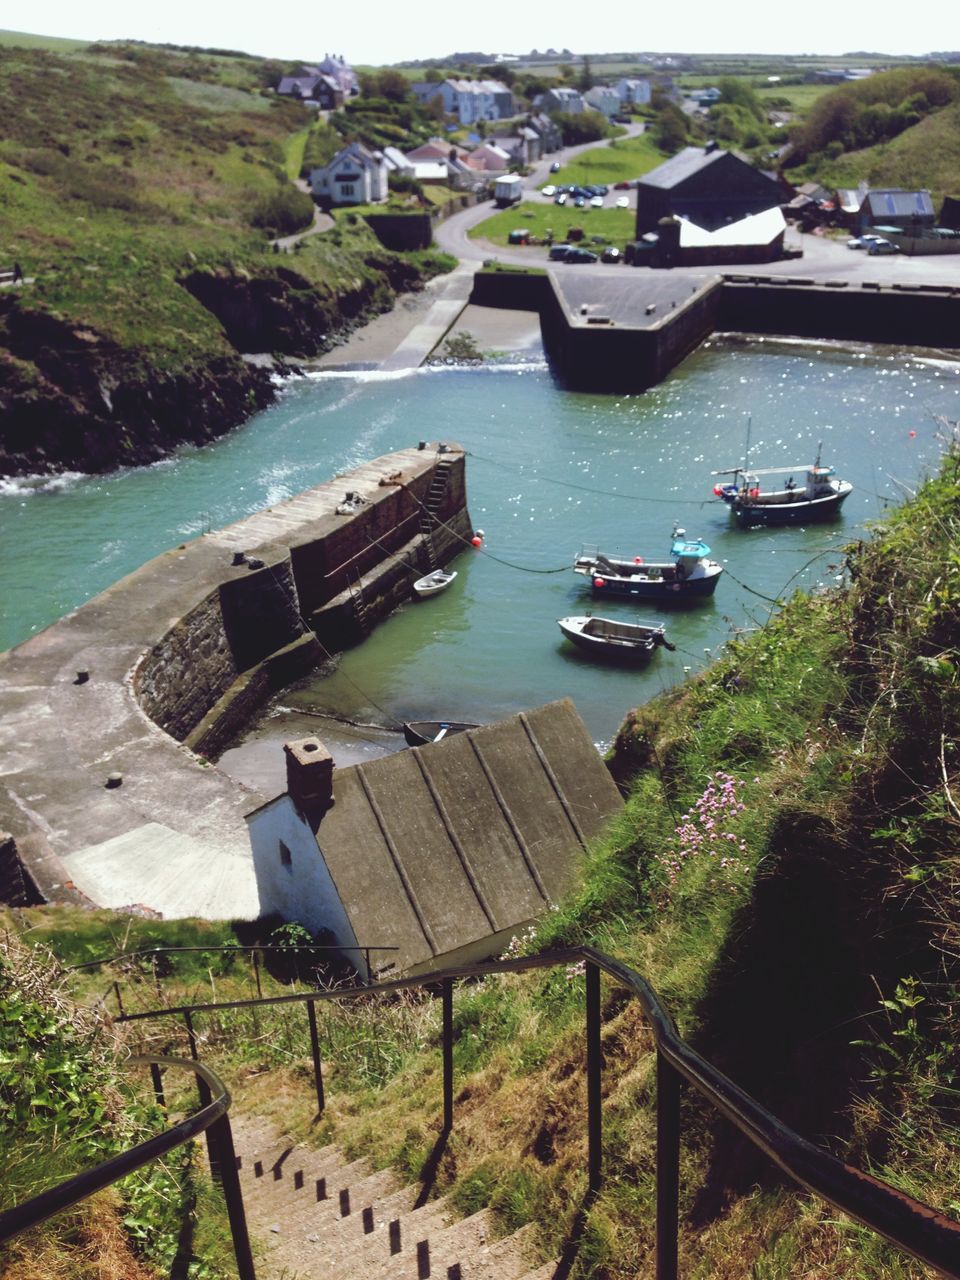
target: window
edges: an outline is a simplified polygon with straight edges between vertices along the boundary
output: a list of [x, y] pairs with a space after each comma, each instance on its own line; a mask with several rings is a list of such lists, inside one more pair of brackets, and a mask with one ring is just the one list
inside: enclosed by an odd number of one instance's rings
[[292, 867], [292, 856], [291, 851], [284, 841], [279, 840], [279, 852], [281, 865], [288, 868]]

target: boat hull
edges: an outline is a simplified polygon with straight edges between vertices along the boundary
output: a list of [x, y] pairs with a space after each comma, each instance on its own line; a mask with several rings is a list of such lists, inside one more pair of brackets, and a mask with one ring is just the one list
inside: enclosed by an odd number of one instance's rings
[[441, 740], [446, 736], [479, 727], [473, 722], [420, 721], [403, 723], [403, 731], [405, 739], [410, 746], [420, 746]]
[[457, 570], [446, 572], [442, 570], [437, 570], [416, 581], [412, 586], [417, 597], [424, 598], [438, 594], [445, 590], [457, 578]]
[[[588, 617], [570, 617], [558, 619], [558, 624], [564, 636], [580, 650], [593, 657], [608, 661], [635, 663], [647, 663], [654, 651], [664, 640], [662, 628], [649, 628], [637, 627], [633, 635], [629, 634], [632, 628], [627, 624], [621, 624], [609, 619], [592, 619]], [[591, 634], [587, 628], [592, 624], [600, 624], [600, 634]]]
[[810, 500], [775, 503], [733, 501], [731, 508], [737, 522], [743, 525], [781, 525], [802, 524], [834, 518], [839, 512], [842, 504], [852, 489]]

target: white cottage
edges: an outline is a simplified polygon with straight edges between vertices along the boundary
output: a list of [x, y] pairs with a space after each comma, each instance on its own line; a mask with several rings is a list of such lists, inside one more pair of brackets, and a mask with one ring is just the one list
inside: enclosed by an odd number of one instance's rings
[[342, 149], [328, 165], [311, 170], [308, 180], [313, 196], [322, 203], [339, 206], [382, 202], [387, 199], [389, 165], [380, 151], [371, 152], [358, 142], [352, 142]]
[[261, 910], [303, 923], [314, 934], [321, 933], [367, 976], [363, 949], [372, 947], [372, 972], [419, 972], [501, 953], [513, 935], [539, 916], [575, 884], [585, 847], [622, 807], [622, 798], [571, 701], [565, 700], [452, 736], [443, 741], [338, 770], [319, 740], [310, 737], [286, 744], [288, 791], [247, 816]]

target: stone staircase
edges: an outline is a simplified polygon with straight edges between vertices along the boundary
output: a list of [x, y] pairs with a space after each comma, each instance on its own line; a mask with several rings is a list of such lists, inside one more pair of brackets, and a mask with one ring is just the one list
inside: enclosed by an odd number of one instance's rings
[[443, 1198], [417, 1205], [421, 1187], [403, 1184], [392, 1171], [377, 1171], [365, 1160], [350, 1161], [333, 1145], [314, 1150], [295, 1143], [258, 1118], [230, 1113], [247, 1221], [256, 1254], [258, 1280], [495, 1280], [553, 1280], [557, 1264], [533, 1264], [532, 1228], [524, 1228], [508, 1238], [496, 1239], [486, 1210], [462, 1219]]

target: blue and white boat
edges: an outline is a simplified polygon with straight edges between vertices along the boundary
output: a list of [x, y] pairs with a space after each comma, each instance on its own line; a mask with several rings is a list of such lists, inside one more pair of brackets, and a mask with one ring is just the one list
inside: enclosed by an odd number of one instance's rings
[[594, 596], [621, 596], [657, 601], [663, 604], [677, 604], [712, 596], [724, 568], [710, 558], [710, 547], [700, 539], [687, 539], [685, 530], [674, 527], [671, 549], [672, 560], [648, 562], [641, 555], [628, 560], [605, 555], [597, 549], [581, 549], [574, 561], [573, 571], [589, 579]]

